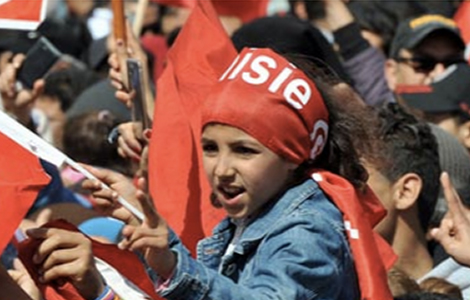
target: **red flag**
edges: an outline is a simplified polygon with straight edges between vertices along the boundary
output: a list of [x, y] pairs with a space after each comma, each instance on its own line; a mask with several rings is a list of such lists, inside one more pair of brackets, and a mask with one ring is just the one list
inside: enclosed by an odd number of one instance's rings
[[[129, 280], [153, 299], [160, 299], [156, 293], [154, 286], [147, 274], [143, 265], [137, 255], [130, 251], [118, 249], [116, 245], [110, 244], [103, 244], [92, 240], [92, 249], [94, 256], [101, 259], [116, 269], [122, 275]], [[61, 285], [52, 283], [46, 285], [41, 283], [38, 279], [39, 274], [38, 265], [33, 262], [33, 257], [42, 241], [32, 239], [28, 239], [18, 244], [18, 249], [19, 257], [47, 300], [84, 300], [69, 281]], [[56, 220], [46, 224], [41, 227], [50, 228], [58, 228], [76, 232], [80, 231], [75, 226], [63, 220]]]
[[2, 214], [1, 220], [0, 247], [0, 254], [12, 237], [14, 232], [34, 202], [40, 190], [46, 186], [50, 180], [49, 176], [46, 174], [37, 157], [9, 138], [0, 132], [0, 145], [2, 145], [2, 151], [0, 151], [0, 211]]
[[153, 127], [149, 155], [149, 179], [150, 191], [157, 210], [164, 217], [190, 250], [194, 250], [198, 240], [211, 233], [213, 226], [218, 223], [225, 214], [224, 211], [213, 208], [210, 203], [210, 188], [202, 168], [202, 151], [200, 147], [201, 122], [200, 117], [200, 107], [210, 89], [217, 81], [236, 56], [236, 51], [219, 21], [210, 1], [199, 1], [167, 56], [167, 66], [157, 84], [158, 89], [153, 121]]
[[214, 7], [219, 15], [224, 16], [235, 16], [239, 18], [243, 23], [247, 23], [257, 18], [263, 17], [267, 15], [267, 12], [269, 0], [236, 0], [238, 1], [230, 0], [212, 0]]
[[466, 58], [470, 63], [470, 1], [463, 1], [460, 5], [454, 17], [454, 19], [461, 32], [462, 37], [466, 45]]
[[396, 260], [396, 256], [391, 248], [373, 229], [378, 222], [384, 217], [386, 212], [371, 190], [369, 189], [359, 195], [357, 190], [345, 179], [339, 176], [326, 171], [319, 171], [312, 174], [313, 179], [317, 181], [320, 187], [338, 208], [342, 212], [345, 223], [345, 228], [348, 234], [348, 239], [354, 259], [356, 271], [358, 278], [361, 295], [361, 299], [366, 300], [392, 300], [393, 298], [388, 286], [387, 275], [387, 270], [390, 269]]
[[34, 30], [45, 17], [47, 0], [36, 0], [32, 1], [16, 0], [0, 0], [0, 26], [1, 28]]
[[[218, 15], [225, 16], [233, 16], [237, 17], [244, 23], [249, 22], [257, 18], [266, 16], [268, 8], [269, 0], [212, 0], [213, 5]], [[160, 4], [165, 5], [189, 8], [194, 8], [199, 0], [153, 0]], [[200, 2], [205, 2], [209, 0], [200, 0]]]

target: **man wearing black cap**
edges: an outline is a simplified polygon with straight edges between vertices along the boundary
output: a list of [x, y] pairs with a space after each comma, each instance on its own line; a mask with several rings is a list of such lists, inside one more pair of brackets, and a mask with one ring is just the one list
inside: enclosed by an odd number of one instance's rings
[[422, 15], [422, 16], [409, 19], [401, 22], [391, 44], [390, 53], [385, 68], [385, 73], [390, 89], [394, 91], [402, 84], [410, 85], [429, 84], [450, 65], [464, 61], [464, 55], [465, 45], [462, 39], [458, 28], [453, 20], [440, 15]]
[[403, 104], [418, 112], [426, 120], [436, 124], [447, 131], [452, 134], [470, 151], [470, 66], [465, 63], [460, 63], [449, 67], [444, 73], [437, 77], [431, 85], [427, 86], [402, 86], [397, 92], [402, 100]]

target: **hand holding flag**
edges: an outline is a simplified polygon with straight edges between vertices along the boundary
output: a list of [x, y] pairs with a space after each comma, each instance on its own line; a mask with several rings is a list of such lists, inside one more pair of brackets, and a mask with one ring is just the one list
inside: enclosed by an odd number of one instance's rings
[[[48, 143], [3, 112], [0, 111], [0, 132], [12, 139], [15, 143], [36, 156], [53, 164], [59, 168], [63, 167], [64, 164], [68, 165], [83, 174], [86, 178], [99, 181], [96, 177], [82, 166]], [[121, 196], [118, 195], [115, 199], [119, 203], [125, 208], [135, 215], [135, 217], [141, 221], [144, 219], [144, 215]], [[110, 190], [110, 187], [100, 181], [100, 186], [104, 189]]]

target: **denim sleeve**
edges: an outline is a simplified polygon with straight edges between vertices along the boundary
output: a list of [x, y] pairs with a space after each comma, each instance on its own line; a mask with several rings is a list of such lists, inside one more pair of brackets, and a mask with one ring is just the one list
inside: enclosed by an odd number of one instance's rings
[[205, 266], [200, 262], [193, 259], [183, 251], [174, 246], [173, 250], [177, 255], [177, 266], [168, 287], [160, 291], [160, 295], [167, 299], [173, 300], [182, 299], [189, 300], [216, 299], [233, 300], [231, 299], [248, 300], [287, 299], [291, 300], [300, 299], [320, 299], [324, 300], [343, 299], [353, 300], [357, 298], [357, 286], [353, 264], [342, 228], [327, 221], [323, 215], [319, 213], [313, 215], [311, 211], [307, 214], [297, 214], [277, 223], [276, 228], [261, 240], [254, 254], [245, 265], [238, 283], [234, 282], [230, 279]]

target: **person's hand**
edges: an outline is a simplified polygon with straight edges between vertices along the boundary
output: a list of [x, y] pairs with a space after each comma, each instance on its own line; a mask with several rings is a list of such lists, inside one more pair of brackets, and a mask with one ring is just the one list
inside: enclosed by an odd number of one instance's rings
[[121, 249], [127, 249], [133, 251], [140, 251], [150, 267], [160, 276], [165, 279], [169, 278], [172, 274], [176, 265], [176, 257], [169, 247], [169, 229], [164, 219], [157, 213], [152, 204], [151, 200], [148, 196], [148, 193], [144, 192], [147, 188], [145, 179], [140, 178], [137, 184], [139, 188], [136, 195], [144, 213], [145, 219], [143, 223], [137, 226], [129, 225], [125, 226], [122, 231], [123, 239], [117, 246]]
[[448, 212], [441, 222], [440, 227], [431, 230], [431, 236], [441, 244], [447, 253], [460, 263], [465, 265], [470, 266], [470, 220], [467, 218], [465, 210], [457, 193], [453, 186], [447, 173], [443, 173], [441, 176], [441, 182], [448, 205]]
[[96, 299], [104, 290], [105, 284], [94, 262], [94, 257], [92, 251], [92, 242], [81, 233], [52, 228], [37, 228], [28, 230], [27, 234], [30, 238], [43, 240], [33, 257], [33, 262], [39, 266], [40, 275], [39, 280], [44, 283], [49, 283], [55, 281], [68, 281], [74, 286], [81, 296], [87, 299]]
[[153, 97], [153, 96], [149, 88], [150, 84], [150, 80], [148, 66], [148, 60], [147, 55], [143, 49], [138, 38], [133, 33], [128, 23], [126, 25], [126, 34], [127, 38], [126, 43], [122, 40], [114, 40], [112, 33], [108, 39], [108, 46], [110, 55], [108, 59], [109, 68], [109, 77], [113, 86], [116, 90], [115, 97], [129, 107], [130, 107], [133, 96], [129, 91], [129, 85], [127, 81], [127, 67], [125, 62], [127, 58], [132, 58], [137, 59], [142, 63], [143, 80], [145, 80], [144, 85], [147, 90], [145, 91], [147, 97]]
[[[139, 210], [141, 210], [140, 203], [137, 199], [138, 190], [130, 179], [117, 172], [105, 169], [99, 169], [83, 165], [86, 169], [96, 177], [100, 181], [87, 179], [83, 181], [82, 186], [84, 189], [89, 190], [94, 199], [96, 204], [95, 209], [99, 212], [105, 215], [111, 216], [122, 221], [127, 224], [139, 225], [140, 221], [117, 201], [119, 195]], [[104, 189], [101, 182], [109, 186], [111, 189]]]
[[117, 141], [118, 143], [118, 153], [121, 157], [125, 158], [129, 158], [137, 162], [140, 162], [143, 149], [144, 145], [141, 140], [139, 140], [135, 134], [134, 126], [133, 122], [126, 122], [128, 123], [123, 123], [118, 126], [119, 137]]
[[36, 300], [43, 300], [42, 294], [37, 286], [22, 263], [18, 258], [13, 261], [13, 269], [8, 270], [8, 273], [11, 277], [31, 299]]
[[45, 84], [44, 80], [42, 79], [36, 81], [32, 90], [22, 89], [18, 91], [16, 82], [17, 73], [24, 60], [25, 56], [21, 54], [19, 54], [13, 57], [12, 62], [7, 64], [0, 75], [0, 92], [4, 111], [14, 116], [18, 121], [24, 125], [28, 125], [31, 120], [31, 112], [34, 102], [42, 92]]

